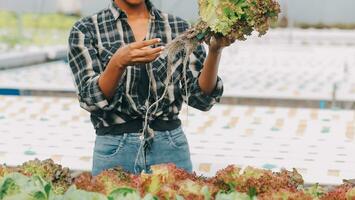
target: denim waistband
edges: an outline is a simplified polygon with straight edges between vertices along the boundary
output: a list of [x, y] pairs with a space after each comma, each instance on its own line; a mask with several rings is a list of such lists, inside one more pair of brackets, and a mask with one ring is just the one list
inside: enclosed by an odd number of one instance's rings
[[[144, 120], [142, 119], [135, 119], [122, 124], [119, 124], [108, 127], [98, 128], [96, 130], [96, 134], [99, 135], [121, 135], [127, 133], [138, 133], [142, 131], [143, 127]], [[150, 128], [151, 128], [155, 131], [170, 131], [179, 128], [181, 125], [181, 121], [180, 119], [165, 121], [167, 120], [162, 120], [156, 119], [149, 124]]]

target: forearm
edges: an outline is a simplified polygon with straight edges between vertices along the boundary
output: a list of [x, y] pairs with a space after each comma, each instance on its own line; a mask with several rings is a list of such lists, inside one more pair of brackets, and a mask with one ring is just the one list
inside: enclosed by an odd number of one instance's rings
[[110, 62], [113, 60], [111, 60], [107, 66], [104, 72], [100, 75], [99, 82], [99, 86], [101, 90], [107, 99], [107, 100], [111, 100], [115, 94], [116, 89], [121, 78], [126, 68], [115, 65], [114, 62]]
[[205, 61], [204, 66], [199, 78], [199, 83], [200, 87], [204, 94], [209, 95], [213, 92], [216, 86], [217, 82], [217, 77], [219, 64], [221, 56], [221, 51], [223, 50], [219, 49], [221, 50], [209, 50], [209, 52]]

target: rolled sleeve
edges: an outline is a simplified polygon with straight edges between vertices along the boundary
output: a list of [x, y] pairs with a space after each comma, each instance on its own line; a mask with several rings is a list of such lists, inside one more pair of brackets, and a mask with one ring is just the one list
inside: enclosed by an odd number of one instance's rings
[[[223, 93], [223, 83], [221, 78], [219, 77], [217, 77], [217, 81], [216, 86], [215, 88], [211, 94], [207, 95], [201, 90], [200, 85], [198, 79], [199, 75], [197, 78], [192, 85], [191, 92], [192, 93], [202, 101], [204, 101], [206, 105], [214, 105], [214, 104], [219, 102], [221, 97]], [[201, 73], [198, 74], [200, 75]]]
[[[219, 102], [223, 94], [223, 83], [221, 78], [217, 76], [217, 81], [216, 86], [212, 93], [208, 95], [203, 92], [199, 84], [199, 77], [203, 68], [203, 64], [205, 60], [206, 56], [206, 52], [203, 46], [201, 44], [194, 53], [190, 56], [189, 63], [187, 78], [188, 87], [189, 89], [190, 95], [187, 102], [189, 106], [193, 107], [202, 111], [207, 111], [211, 109], [215, 104]], [[187, 97], [183, 94], [185, 101], [187, 101]]]
[[78, 94], [81, 107], [90, 112], [96, 111], [99, 109], [107, 111], [113, 110], [116, 106], [115, 102], [119, 102], [118, 101], [120, 97], [120, 89], [117, 90], [119, 91], [115, 93], [115, 95], [111, 101], [108, 101], [101, 90], [99, 86], [98, 79], [99, 81], [99, 76], [95, 76], [93, 79], [87, 82], [87, 88], [82, 89]]
[[98, 51], [92, 44], [93, 41], [92, 36], [86, 27], [84, 23], [77, 22], [73, 28], [70, 33], [69, 40], [69, 51], [68, 56], [69, 64], [73, 74], [78, 96], [80, 103], [81, 107], [90, 112], [101, 110], [112, 110], [115, 106], [114, 102], [118, 102], [117, 101], [120, 95], [119, 92], [121, 88], [117, 88], [118, 91], [115, 94], [114, 98], [109, 102], [101, 90], [99, 86], [99, 77], [103, 70], [103, 67], [98, 56]]

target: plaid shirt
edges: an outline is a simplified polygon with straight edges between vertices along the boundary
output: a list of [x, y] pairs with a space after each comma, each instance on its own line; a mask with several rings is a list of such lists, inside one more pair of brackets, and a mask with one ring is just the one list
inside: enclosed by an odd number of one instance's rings
[[[109, 8], [103, 10], [92, 16], [84, 18], [77, 22], [73, 27], [70, 33], [69, 42], [69, 64], [73, 73], [76, 85], [78, 98], [81, 106], [83, 108], [91, 113], [91, 120], [95, 128], [107, 127], [117, 124], [122, 124], [128, 121], [140, 118], [143, 119], [148, 105], [150, 105], [160, 98], [166, 86], [164, 82], [167, 77], [167, 56], [163, 54], [153, 62], [146, 64], [147, 72], [151, 78], [149, 99], [146, 104], [140, 102], [138, 91], [140, 76], [145, 68], [141, 66], [128, 66], [125, 72], [118, 83], [114, 97], [109, 102], [105, 97], [98, 84], [98, 80], [112, 56], [121, 46], [134, 42], [134, 35], [128, 23], [126, 15], [113, 1]], [[219, 101], [223, 91], [223, 85], [221, 80], [218, 76], [217, 86], [211, 95], [204, 95], [199, 86], [198, 79], [207, 53], [201, 44], [189, 58], [187, 73], [187, 85], [190, 95], [188, 101], [189, 105], [200, 110], [205, 111], [209, 110], [215, 103]], [[180, 62], [174, 62], [173, 83], [169, 87], [167, 94], [154, 112], [150, 113], [150, 120], [158, 119], [163, 120], [177, 120], [184, 100], [186, 102], [184, 77], [182, 76], [182, 58], [177, 58]], [[158, 46], [166, 44], [173, 40], [177, 36], [185, 31], [189, 28], [189, 24], [185, 21], [177, 17], [164, 13], [156, 8], [147, 0], [147, 5], [150, 12], [149, 31], [147, 39], [155, 38], [159, 38], [163, 41]]]

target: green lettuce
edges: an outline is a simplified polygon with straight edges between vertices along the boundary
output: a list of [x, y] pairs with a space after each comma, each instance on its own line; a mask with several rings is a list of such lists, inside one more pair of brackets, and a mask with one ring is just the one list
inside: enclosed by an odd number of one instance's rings
[[38, 176], [28, 177], [18, 173], [12, 173], [3, 177], [0, 183], [0, 200], [49, 200], [52, 190], [51, 185]]
[[216, 196], [215, 200], [252, 200], [257, 199], [253, 197], [251, 198], [248, 194], [236, 192], [228, 192], [230, 193], [219, 192]]
[[108, 200], [139, 200], [141, 199], [139, 194], [134, 190], [129, 188], [120, 188], [115, 190], [108, 196]]
[[253, 30], [257, 30], [261, 36], [266, 33], [270, 26], [272, 21], [275, 21], [280, 11], [280, 5], [274, 0], [199, 0], [199, 13], [201, 22], [206, 24], [205, 29], [209, 29], [212, 33], [227, 36], [229, 35], [234, 38], [244, 40], [246, 35], [250, 35]]
[[55, 199], [58, 200], [80, 200], [78, 199], [87, 200], [107, 200], [107, 197], [104, 195], [99, 193], [89, 192], [83, 190], [79, 190], [74, 186], [73, 186], [69, 188], [67, 192], [63, 195], [62, 199]]

